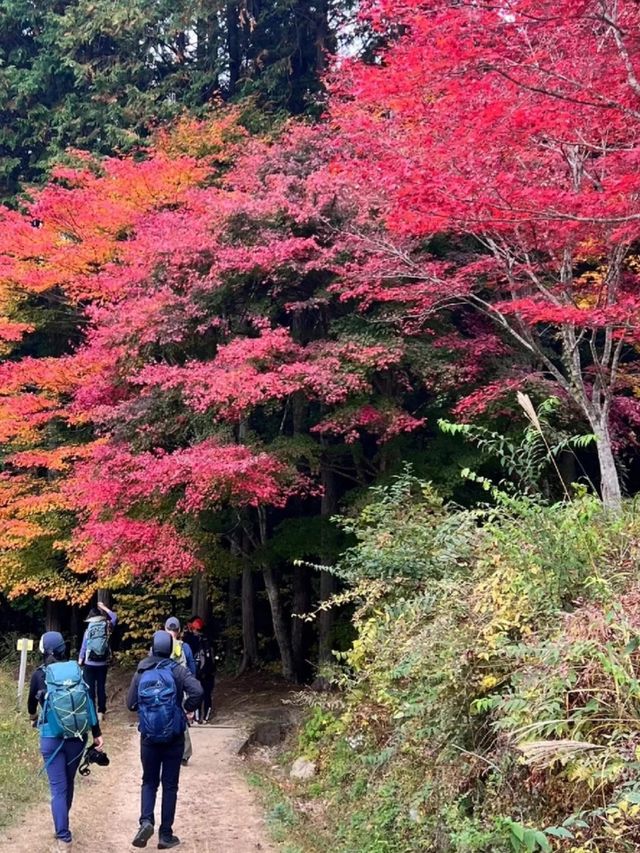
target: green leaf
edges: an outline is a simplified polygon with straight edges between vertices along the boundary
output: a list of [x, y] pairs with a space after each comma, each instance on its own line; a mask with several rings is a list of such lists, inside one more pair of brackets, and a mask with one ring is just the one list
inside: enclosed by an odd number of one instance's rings
[[[540, 831], [534, 831], [534, 840], [537, 845], [543, 853], [551, 853], [552, 849], [550, 844], [544, 832]], [[536, 850], [535, 846], [532, 850]]]
[[545, 834], [554, 837], [564, 839], [573, 839], [576, 837], [569, 830], [562, 826], [558, 826], [556, 827], [552, 827], [545, 829]]

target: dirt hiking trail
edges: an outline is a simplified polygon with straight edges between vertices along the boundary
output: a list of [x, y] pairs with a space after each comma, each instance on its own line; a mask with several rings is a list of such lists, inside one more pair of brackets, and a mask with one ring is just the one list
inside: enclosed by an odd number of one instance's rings
[[[263, 814], [245, 778], [238, 749], [248, 734], [255, 714], [260, 714], [268, 703], [278, 704], [279, 700], [272, 690], [260, 691], [232, 686], [227, 681], [214, 696], [218, 710], [211, 725], [191, 726], [193, 754], [188, 766], [182, 768], [174, 832], [183, 842], [175, 850], [190, 853], [275, 853], [277, 847], [269, 841]], [[76, 776], [75, 796], [70, 818], [74, 853], [136, 853], [131, 843], [138, 826], [140, 802], [141, 767], [135, 717], [123, 709], [125, 690], [124, 678], [110, 696], [110, 710], [103, 723], [105, 749], [111, 760], [110, 767], [91, 766], [91, 774], [87, 777]], [[47, 853], [58, 850], [54, 839], [49, 800], [29, 810], [16, 824], [10, 826], [0, 841], [0, 853]], [[147, 850], [157, 850], [157, 833], [148, 841]], [[156, 805], [156, 827], [159, 823], [160, 789]]]

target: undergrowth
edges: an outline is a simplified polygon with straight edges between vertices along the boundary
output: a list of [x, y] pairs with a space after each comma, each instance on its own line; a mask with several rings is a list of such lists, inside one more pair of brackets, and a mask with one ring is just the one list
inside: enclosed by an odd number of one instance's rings
[[5, 827], [14, 822], [28, 805], [45, 797], [46, 786], [42, 776], [37, 776], [42, 764], [38, 749], [38, 737], [36, 731], [31, 727], [26, 712], [26, 699], [27, 685], [21, 708], [16, 709], [16, 691], [17, 683], [13, 661], [0, 662], [0, 827]]
[[[605, 514], [599, 501], [580, 489], [570, 500], [550, 506], [532, 497], [505, 493], [488, 483], [491, 505], [470, 511], [446, 505], [430, 485], [405, 474], [390, 486], [374, 490], [373, 503], [345, 524], [358, 541], [334, 570], [349, 584], [346, 596], [355, 602], [354, 626], [358, 634], [349, 651], [340, 655], [333, 682], [340, 692], [328, 701], [317, 699], [299, 736], [296, 752], [316, 762], [318, 774], [311, 782], [282, 785], [296, 809], [290, 818], [306, 823], [308, 837], [321, 837], [340, 853], [510, 853], [560, 850], [575, 853], [630, 853], [640, 848], [640, 552], [640, 515], [632, 502], [617, 517]], [[314, 818], [314, 804], [322, 804], [321, 820]]]

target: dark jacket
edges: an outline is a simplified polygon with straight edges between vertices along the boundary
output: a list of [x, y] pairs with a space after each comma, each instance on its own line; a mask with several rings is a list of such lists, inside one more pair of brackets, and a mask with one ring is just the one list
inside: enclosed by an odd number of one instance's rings
[[[44, 668], [47, 664], [60, 661], [52, 656], [47, 656], [43, 665], [37, 668], [33, 673], [31, 677], [27, 705], [27, 710], [31, 718], [34, 720], [38, 712], [38, 706], [43, 706], [46, 693], [45, 673]], [[101, 736], [101, 729], [98, 722], [91, 730], [94, 738]]]
[[215, 674], [216, 664], [214, 651], [211, 644], [206, 636], [186, 630], [183, 636], [184, 643], [190, 647], [196, 666], [196, 676], [201, 680], [213, 678]]
[[[186, 712], [193, 712], [200, 706], [203, 696], [203, 690], [197, 679], [184, 666], [177, 664], [172, 667], [171, 671], [176, 683], [176, 698], [179, 705], [184, 707]], [[138, 686], [141, 674], [145, 671], [154, 668], [161, 662], [168, 659], [150, 655], [140, 662], [131, 682], [127, 697], [127, 706], [130, 711], [137, 711], [138, 705]]]

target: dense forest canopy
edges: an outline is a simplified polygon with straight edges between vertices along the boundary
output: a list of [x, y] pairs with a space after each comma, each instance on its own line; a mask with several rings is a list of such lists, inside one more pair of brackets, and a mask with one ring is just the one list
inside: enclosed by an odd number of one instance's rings
[[185, 112], [205, 112], [218, 100], [238, 100], [249, 96], [264, 114], [263, 125], [288, 115], [318, 110], [314, 100], [320, 89], [320, 77], [337, 43], [337, 28], [352, 15], [351, 2], [292, 0], [194, 0], [113, 2], [105, 0], [7, 0], [0, 11], [0, 190], [8, 199], [23, 183], [41, 179], [69, 147], [104, 154], [131, 152], [145, 143], [156, 126]]
[[310, 708], [296, 745], [316, 774], [311, 785], [278, 775], [269, 782], [287, 799], [288, 830], [301, 822], [306, 852], [415, 853], [633, 853], [639, 846], [640, 523], [637, 509], [640, 311], [640, 6], [631, 0], [507, 0], [499, 4], [450, 0], [175, 0], [6, 0], [0, 11], [0, 610], [6, 637], [58, 628], [73, 645], [89, 603], [111, 601], [123, 628], [114, 638], [120, 664], [127, 666], [169, 614], [200, 615], [231, 673], [263, 666], [320, 689], [297, 694]]
[[[329, 569], [349, 540], [331, 524], [332, 515], [361, 506], [368, 487], [388, 481], [408, 463], [455, 501], [473, 504], [504, 461], [511, 486], [555, 500], [581, 479], [616, 514], [637, 468], [638, 221], [638, 13], [635, 4], [509, 2], [505, 7], [371, 0], [357, 12], [347, 2], [115, 3], [11, 1], [1, 12], [3, 240], [0, 252], [0, 439], [2, 443], [0, 586], [18, 604], [28, 595], [78, 606], [103, 588], [125, 596], [151, 581], [166, 593], [191, 576], [198, 602], [204, 585], [233, 650], [248, 666], [259, 659], [257, 633], [273, 637], [287, 678], [307, 677], [309, 659], [326, 662], [341, 641], [333, 610], [323, 608], [311, 623], [291, 618], [332, 599], [337, 581]], [[524, 435], [535, 445], [536, 463], [519, 464], [516, 451]]]

